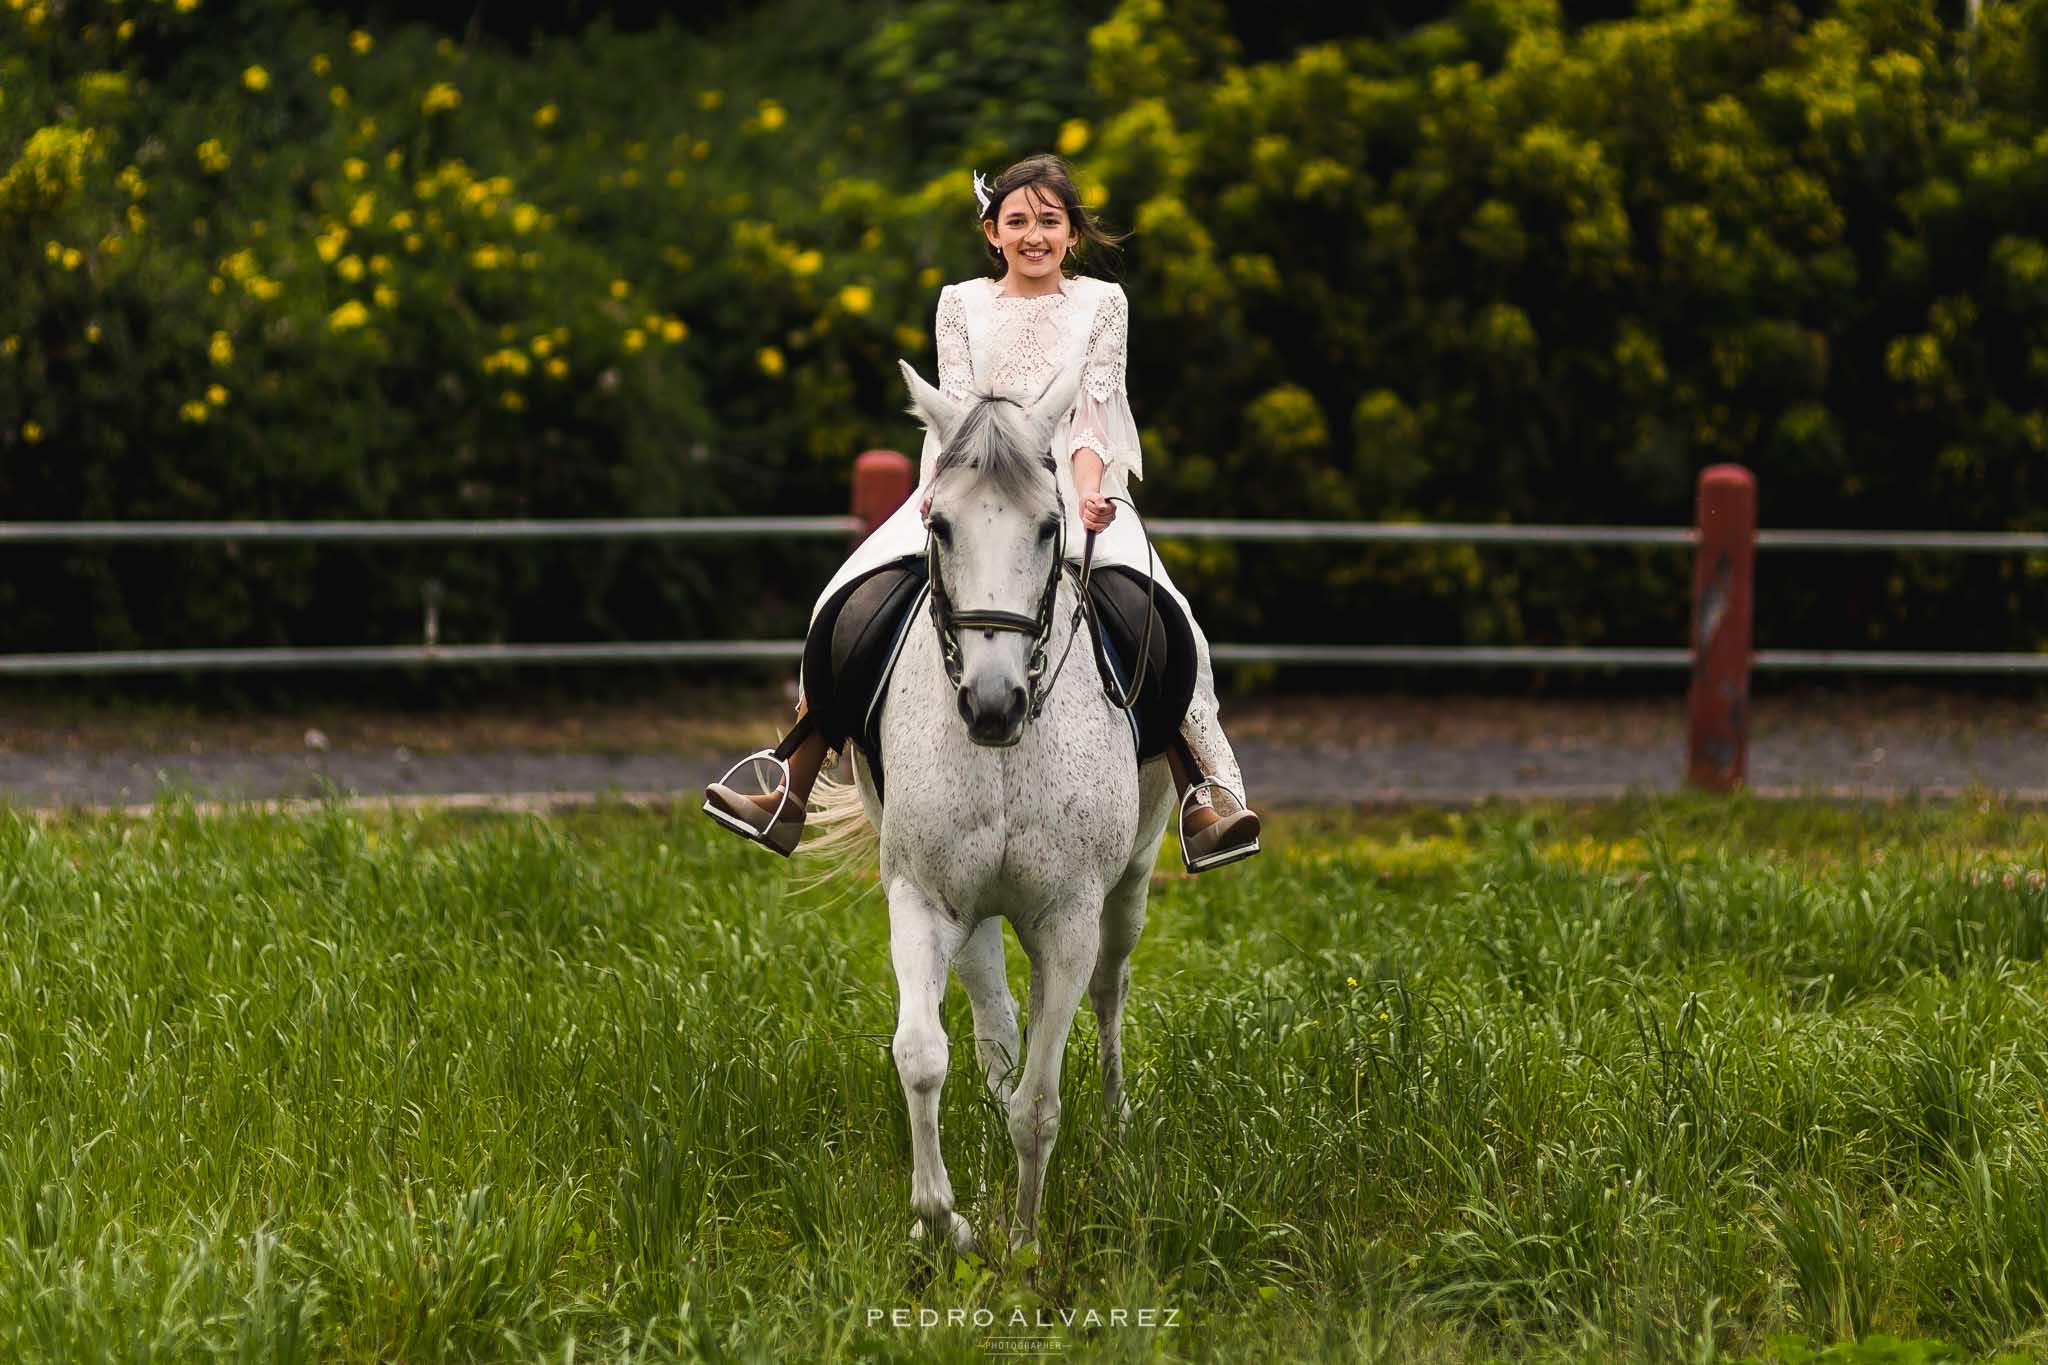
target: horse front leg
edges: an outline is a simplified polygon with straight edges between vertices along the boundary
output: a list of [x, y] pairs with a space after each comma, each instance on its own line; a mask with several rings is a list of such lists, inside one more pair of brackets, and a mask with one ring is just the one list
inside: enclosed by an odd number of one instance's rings
[[1103, 1090], [1103, 1109], [1113, 1137], [1122, 1138], [1131, 1112], [1125, 1095], [1121, 1021], [1128, 992], [1130, 958], [1145, 925], [1150, 873], [1150, 865], [1130, 869], [1105, 900], [1099, 950], [1089, 985], [1090, 1002], [1097, 1019], [1098, 1050]]
[[940, 1099], [949, 1061], [949, 1046], [939, 1014], [949, 967], [968, 933], [906, 878], [896, 880], [889, 891], [891, 953], [898, 985], [899, 1013], [892, 1051], [906, 1099], [913, 1156], [911, 1204], [917, 1218], [910, 1235], [935, 1249], [972, 1250], [976, 1245], [970, 1225], [954, 1211], [954, 1196], [942, 1154], [939, 1130]]
[[1021, 1045], [1017, 1009], [1007, 981], [1001, 919], [992, 915], [976, 926], [955, 958], [952, 966], [969, 997], [972, 1006], [977, 1052], [989, 1089], [998, 1102], [1007, 1104], [1012, 1092], [1011, 1070], [1016, 1064]]
[[1013, 1252], [1036, 1241], [1045, 1172], [1057, 1139], [1061, 1109], [1059, 1090], [1064, 1053], [1076, 1011], [1096, 960], [1100, 933], [1098, 893], [1077, 898], [1077, 909], [1036, 932], [1027, 948], [1032, 958], [1032, 1002], [1025, 1064], [1009, 1105], [1009, 1129], [1018, 1158], [1019, 1182], [1017, 1216], [1011, 1239]]

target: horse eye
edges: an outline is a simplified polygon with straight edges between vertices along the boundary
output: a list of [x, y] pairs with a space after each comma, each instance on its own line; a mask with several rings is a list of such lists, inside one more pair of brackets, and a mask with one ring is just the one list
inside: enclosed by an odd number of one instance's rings
[[930, 530], [942, 543], [950, 541], [950, 523], [941, 516], [934, 515], [929, 522]]
[[1038, 531], [1038, 540], [1042, 543], [1049, 541], [1054, 537], [1058, 528], [1058, 522], [1051, 520], [1046, 520], [1040, 524]]

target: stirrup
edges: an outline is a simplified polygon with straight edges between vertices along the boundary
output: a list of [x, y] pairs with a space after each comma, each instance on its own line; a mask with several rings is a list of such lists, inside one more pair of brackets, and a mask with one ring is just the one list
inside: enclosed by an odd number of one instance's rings
[[[1225, 785], [1215, 778], [1204, 777], [1192, 783], [1180, 799], [1177, 822], [1177, 829], [1184, 865], [1189, 873], [1199, 873], [1247, 858], [1261, 851], [1256, 834], [1246, 843], [1216, 850], [1198, 857], [1191, 856], [1188, 850], [1187, 814], [1190, 808], [1198, 803], [1196, 797], [1211, 789], [1227, 795], [1239, 814], [1252, 814], [1248, 805]], [[1214, 809], [1213, 798], [1208, 804]]]
[[[771, 749], [763, 749], [740, 759], [711, 785], [727, 785], [742, 768], [767, 763], [779, 774], [781, 798], [769, 816], [766, 825], [758, 828], [729, 813], [707, 798], [702, 807], [704, 812], [725, 827], [756, 842], [767, 842], [767, 835], [775, 829], [788, 808], [791, 797], [792, 777], [787, 761]], [[764, 794], [778, 788], [762, 782]], [[760, 774], [757, 766], [752, 775], [759, 781]]]

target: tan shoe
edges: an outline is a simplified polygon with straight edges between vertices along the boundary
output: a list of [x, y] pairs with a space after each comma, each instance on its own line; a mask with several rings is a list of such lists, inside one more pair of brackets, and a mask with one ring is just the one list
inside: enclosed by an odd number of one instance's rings
[[1198, 873], [1239, 861], [1259, 852], [1260, 819], [1249, 807], [1242, 807], [1226, 815], [1218, 813], [1213, 806], [1199, 799], [1206, 789], [1218, 785], [1210, 780], [1192, 785], [1182, 800], [1180, 815], [1181, 847], [1185, 866], [1190, 873]]
[[799, 842], [807, 816], [806, 804], [788, 793], [788, 767], [770, 755], [767, 760], [781, 765], [783, 780], [771, 793], [744, 793], [726, 784], [741, 767], [764, 756], [755, 755], [707, 786], [703, 811], [724, 827], [785, 857], [790, 857]]

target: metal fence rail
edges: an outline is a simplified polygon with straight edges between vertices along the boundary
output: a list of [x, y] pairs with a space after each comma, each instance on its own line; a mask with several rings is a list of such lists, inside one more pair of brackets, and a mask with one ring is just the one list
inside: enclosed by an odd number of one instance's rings
[[[860, 516], [340, 521], [0, 522], [0, 545], [200, 543], [469, 543], [612, 539], [711, 541], [756, 538], [850, 539], [874, 523]], [[760, 640], [295, 647], [0, 654], [0, 676], [94, 675], [296, 669], [787, 661], [801, 658], [802, 640]], [[1496, 546], [1697, 548], [1702, 537], [1695, 527], [1526, 525], [1158, 518], [1147, 527], [1159, 539], [1315, 544], [1467, 544]], [[1695, 666], [1690, 648], [1618, 647], [1330, 645], [1222, 643], [1212, 647], [1218, 663], [1308, 666], [1686, 670]], [[2048, 674], [2048, 653], [1766, 650], [1753, 653], [1752, 667], [1766, 671]], [[2048, 553], [2048, 533], [2003, 533], [1757, 529], [1752, 540], [1758, 550], [1999, 553]]]

